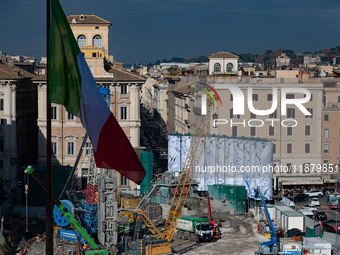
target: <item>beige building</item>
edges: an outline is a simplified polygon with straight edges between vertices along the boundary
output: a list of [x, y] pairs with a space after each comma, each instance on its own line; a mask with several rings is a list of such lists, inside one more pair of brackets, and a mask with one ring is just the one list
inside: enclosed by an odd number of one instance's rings
[[231, 75], [237, 75], [238, 73], [238, 61], [239, 57], [238, 56], [228, 52], [218, 52], [209, 56], [208, 55], [209, 61], [209, 74], [212, 75], [226, 74]]
[[35, 76], [26, 71], [13, 65], [13, 62], [6, 62], [4, 58], [0, 59], [0, 148], [0, 190], [8, 191], [17, 187], [23, 188], [24, 175], [22, 167], [33, 164], [35, 164], [37, 156], [37, 142], [38, 128], [36, 123], [37, 115], [37, 89], [34, 85], [31, 80]]
[[[106, 72], [104, 67], [108, 54], [108, 30], [110, 23], [94, 15], [71, 15], [67, 17], [80, 47], [98, 85], [109, 90], [110, 97], [106, 97], [109, 107], [127, 136], [132, 145], [136, 150], [140, 149], [140, 90], [146, 79], [124, 70], [110, 65]], [[52, 104], [51, 114], [52, 118], [52, 163], [56, 165], [73, 166], [75, 162], [84, 137], [85, 131], [79, 119], [66, 111], [64, 107], [56, 104]], [[46, 79], [46, 75], [35, 78], [35, 82], [38, 86], [39, 103], [38, 124], [40, 131], [38, 139], [39, 143], [38, 164], [46, 164]], [[80, 180], [86, 178], [89, 166], [90, 140], [88, 139], [81, 158], [78, 165], [78, 169], [77, 173]], [[118, 187], [122, 189], [132, 189], [136, 188], [136, 184], [128, 180], [117, 172]]]
[[[210, 134], [231, 136], [263, 138], [272, 141], [274, 145], [273, 165], [280, 167], [287, 167], [287, 172], [280, 171], [274, 174], [274, 181], [275, 187], [282, 185], [288, 186], [299, 185], [323, 185], [321, 173], [306, 171], [311, 164], [321, 165], [321, 138], [322, 94], [323, 86], [320, 79], [276, 78], [249, 78], [233, 79], [225, 77], [208, 77], [207, 83], [215, 88], [221, 98], [223, 105], [218, 104], [214, 110], [215, 115], [214, 118], [220, 119], [225, 123], [218, 125], [215, 129], [211, 124]], [[174, 90], [175, 94], [182, 91], [181, 95], [176, 97], [176, 109], [181, 109], [181, 112], [177, 111], [178, 116], [175, 117], [175, 129], [180, 133], [188, 133], [185, 120], [187, 119], [189, 123], [196, 123], [197, 120], [201, 113], [201, 97], [202, 91], [198, 90], [190, 95], [183, 96], [190, 91], [183, 86]], [[287, 111], [286, 115], [281, 115], [281, 88], [303, 88], [309, 90], [312, 96], [311, 100], [303, 105], [313, 114], [310, 116], [305, 116], [295, 105], [287, 105]], [[270, 109], [273, 98], [273, 88], [277, 88], [278, 92], [278, 104], [277, 109], [273, 114], [263, 116], [252, 114], [248, 108], [247, 99], [247, 93], [249, 88], [253, 88], [251, 101], [255, 109], [264, 110]], [[244, 98], [244, 102], [237, 102], [237, 104], [243, 104], [245, 110], [244, 115], [235, 115], [233, 112], [233, 97], [230, 91], [227, 87], [228, 84], [237, 86], [243, 92]], [[302, 98], [303, 94], [291, 93], [287, 93], [287, 99]], [[190, 114], [186, 114], [184, 110], [190, 96]]]
[[323, 107], [322, 108], [322, 164], [331, 164], [331, 167], [329, 167], [329, 173], [332, 174], [332, 166], [335, 170], [339, 170], [340, 162], [340, 100], [340, 80], [329, 80], [324, 83]]
[[281, 55], [276, 58], [276, 65], [278, 68], [282, 66], [289, 66], [291, 61], [291, 59], [284, 53], [281, 54]]

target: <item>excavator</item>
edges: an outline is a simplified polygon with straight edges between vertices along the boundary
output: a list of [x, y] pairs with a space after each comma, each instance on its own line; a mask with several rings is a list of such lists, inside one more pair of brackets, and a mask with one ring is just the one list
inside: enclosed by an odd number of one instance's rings
[[213, 99], [210, 98], [207, 103], [207, 115], [201, 115], [196, 125], [191, 141], [188, 153], [179, 177], [178, 183], [171, 202], [169, 211], [167, 215], [163, 232], [157, 229], [153, 223], [148, 218], [145, 214], [144, 211], [147, 205], [151, 201], [151, 197], [157, 192], [157, 186], [154, 186], [148, 194], [141, 201], [137, 208], [137, 212], [154, 237], [151, 239], [139, 239], [133, 242], [126, 244], [125, 254], [129, 255], [144, 254], [156, 255], [161, 254], [171, 254], [171, 249], [170, 244], [179, 219], [181, 217], [189, 192], [195, 173], [195, 168], [198, 164], [201, 154], [203, 150], [206, 138], [209, 132], [211, 115], [213, 106]]

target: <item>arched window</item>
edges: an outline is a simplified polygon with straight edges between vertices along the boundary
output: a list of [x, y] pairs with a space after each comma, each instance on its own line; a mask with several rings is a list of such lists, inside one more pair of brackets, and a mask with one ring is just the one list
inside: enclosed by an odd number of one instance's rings
[[78, 45], [80, 48], [88, 46], [85, 44], [87, 44], [85, 35], [79, 35], [77, 39]]
[[219, 63], [215, 63], [214, 66], [214, 73], [220, 73], [221, 71], [221, 65]]
[[226, 71], [228, 72], [232, 72], [233, 66], [233, 64], [232, 63], [228, 63], [226, 67]]
[[95, 35], [93, 38], [93, 46], [95, 47], [102, 48], [102, 37], [99, 35]]

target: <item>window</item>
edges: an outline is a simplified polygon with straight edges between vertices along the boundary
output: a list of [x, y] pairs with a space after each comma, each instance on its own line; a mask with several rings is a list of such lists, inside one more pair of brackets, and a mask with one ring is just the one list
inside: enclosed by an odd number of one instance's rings
[[273, 95], [271, 94], [267, 94], [267, 101], [272, 101], [273, 99]]
[[324, 130], [324, 138], [328, 138], [329, 136], [329, 130], [330, 129], [326, 128]]
[[92, 146], [91, 147], [91, 142], [86, 142], [85, 147], [85, 155], [90, 155], [91, 150]]
[[286, 99], [294, 99], [295, 97], [295, 95], [293, 94], [286, 94]]
[[292, 173], [292, 163], [288, 163], [286, 164], [287, 168], [287, 173]]
[[307, 136], [311, 135], [311, 126], [309, 125], [305, 125], [305, 135], [309, 135]]
[[287, 136], [292, 136], [293, 127], [289, 126], [287, 128]]
[[51, 118], [52, 120], [56, 120], [57, 118], [57, 107], [53, 106], [52, 108], [51, 106]]
[[312, 118], [313, 116], [313, 108], [306, 108], [308, 112], [310, 112], [311, 115], [305, 115], [305, 118]]
[[92, 54], [92, 57], [95, 57], [93, 58], [97, 57], [96, 53], [94, 51]]
[[256, 118], [256, 114], [255, 114], [251, 112], [250, 113], [250, 118]]
[[77, 39], [78, 44], [79, 48], [86, 47], [87, 45], [87, 43], [85, 35], [79, 35]]
[[311, 94], [310, 102], [311, 101], [313, 101], [313, 94]]
[[0, 111], [3, 111], [4, 109], [4, 100], [2, 96], [0, 99]]
[[292, 153], [293, 144], [291, 143], [287, 143], [287, 153]]
[[240, 115], [234, 115], [233, 112], [233, 108], [231, 108], [230, 111], [230, 116], [231, 120], [233, 118], [240, 118]]
[[74, 120], [74, 115], [68, 112], [67, 118], [69, 119], [67, 120]]
[[228, 63], [226, 67], [226, 72], [232, 72], [233, 70], [233, 64], [232, 63]]
[[230, 101], [233, 101], [233, 94], [230, 94]]
[[277, 116], [277, 111], [275, 110], [271, 115], [270, 113], [269, 118], [276, 118]]
[[256, 127], [250, 127], [250, 134], [251, 136], [255, 136], [256, 134]]
[[237, 136], [237, 126], [232, 126], [232, 136]]
[[323, 97], [323, 106], [326, 107], [327, 103], [327, 97], [325, 94]]
[[121, 179], [120, 177], [120, 185], [125, 186], [127, 186], [127, 178], [125, 176], [121, 175], [120, 174]]
[[340, 103], [340, 96], [338, 96], [338, 98], [337, 102]]
[[120, 91], [120, 95], [122, 96], [126, 96], [127, 94], [127, 85], [122, 85]]
[[293, 108], [288, 108], [287, 111], [287, 118], [295, 118], [295, 109]]
[[67, 142], [67, 151], [68, 155], [74, 155], [74, 142]]
[[273, 153], [276, 153], [276, 145], [277, 144], [273, 143]]
[[329, 122], [329, 114], [324, 114], [324, 120], [325, 122]]
[[219, 63], [215, 63], [214, 66], [214, 73], [220, 73], [221, 71], [221, 65]]
[[323, 149], [324, 153], [327, 154], [329, 153], [329, 144], [324, 144]]
[[271, 126], [270, 124], [269, 129], [269, 136], [274, 136], [274, 132], [275, 134], [274, 130], [274, 126]]
[[305, 143], [305, 153], [310, 153], [311, 144], [309, 143]]
[[99, 35], [95, 35], [93, 38], [93, 46], [95, 47], [102, 48], [102, 37]]
[[52, 155], [57, 155], [57, 142], [51, 142], [51, 151]]
[[127, 107], [121, 107], [120, 110], [120, 116], [121, 118], [119, 119], [123, 120], [127, 120]]
[[258, 101], [258, 94], [252, 94], [252, 101]]
[[2, 139], [0, 139], [0, 152], [3, 152], [4, 150], [4, 140]]

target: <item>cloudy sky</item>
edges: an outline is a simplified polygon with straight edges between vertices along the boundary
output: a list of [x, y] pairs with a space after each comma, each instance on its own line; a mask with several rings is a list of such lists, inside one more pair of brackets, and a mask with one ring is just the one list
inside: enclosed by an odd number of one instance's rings
[[[334, 47], [340, 44], [340, 1], [328, 0], [292, 0], [276, 1], [263, 0], [257, 1], [249, 0], [111, 0], [59, 0], [66, 14], [94, 14], [111, 22], [109, 48], [109, 54], [114, 56], [117, 61], [129, 64], [154, 62], [158, 59], [177, 57], [193, 57], [210, 54], [219, 51], [226, 51], [238, 53], [261, 53], [268, 49], [293, 49], [296, 53]], [[29, 55], [38, 58], [45, 55], [45, 16], [45, 0], [0, 0], [0, 50], [5, 51], [9, 54]]]

